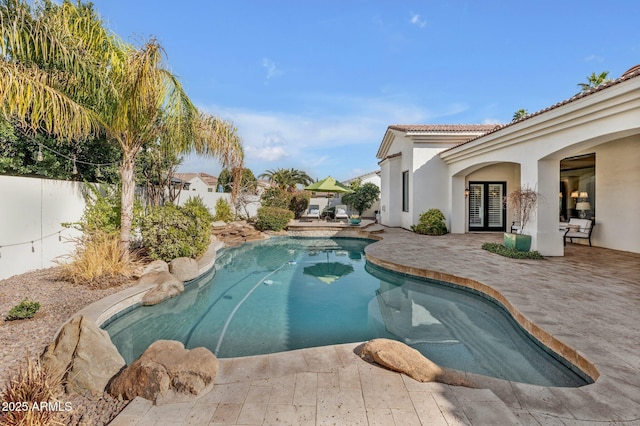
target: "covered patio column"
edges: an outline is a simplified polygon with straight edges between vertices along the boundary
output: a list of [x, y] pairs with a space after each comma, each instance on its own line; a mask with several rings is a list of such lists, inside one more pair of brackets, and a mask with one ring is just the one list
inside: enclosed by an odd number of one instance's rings
[[560, 166], [558, 160], [532, 160], [521, 163], [521, 184], [536, 190], [539, 194], [537, 206], [527, 225], [527, 232], [532, 235], [532, 250], [536, 250], [546, 256], [564, 256], [562, 234], [559, 230], [559, 196]]
[[465, 176], [451, 176], [451, 199], [449, 204], [450, 206], [450, 233], [466, 233], [466, 222], [467, 200], [465, 196]]

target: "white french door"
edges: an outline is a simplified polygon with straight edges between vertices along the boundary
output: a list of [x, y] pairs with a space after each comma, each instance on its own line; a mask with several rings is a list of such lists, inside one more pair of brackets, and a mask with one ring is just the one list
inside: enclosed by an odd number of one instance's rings
[[505, 221], [506, 210], [503, 201], [505, 194], [506, 186], [506, 182], [469, 182], [469, 231], [502, 231], [506, 230]]

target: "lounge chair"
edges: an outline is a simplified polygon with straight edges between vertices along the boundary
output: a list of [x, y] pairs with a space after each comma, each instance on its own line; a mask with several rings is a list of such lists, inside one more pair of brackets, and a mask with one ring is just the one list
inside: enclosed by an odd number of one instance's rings
[[302, 218], [307, 219], [320, 219], [320, 210], [319, 205], [309, 205], [307, 210], [302, 216]]
[[591, 246], [591, 235], [594, 225], [593, 221], [589, 219], [585, 219], [571, 218], [566, 226], [566, 231], [564, 234], [564, 245], [566, 245], [566, 239], [569, 238], [570, 242], [573, 243], [573, 238], [577, 238], [588, 239], [589, 242], [589, 246]]
[[338, 220], [344, 219], [347, 221], [349, 220], [349, 216], [346, 205], [336, 205], [335, 212], [335, 219]]

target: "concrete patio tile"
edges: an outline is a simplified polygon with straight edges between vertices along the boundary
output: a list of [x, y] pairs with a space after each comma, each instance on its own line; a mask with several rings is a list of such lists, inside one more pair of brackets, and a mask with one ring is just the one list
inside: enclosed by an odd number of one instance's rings
[[141, 397], [137, 397], [131, 401], [124, 409], [110, 424], [117, 426], [131, 426], [139, 424], [140, 419], [154, 406], [152, 402]]
[[440, 423], [436, 420], [430, 419], [426, 422], [421, 422], [419, 417], [414, 410], [391, 409], [392, 414], [394, 421], [396, 425], [409, 426], [420, 426], [424, 424], [433, 425], [442, 425], [447, 426], [446, 422]]
[[326, 388], [324, 389], [340, 388], [340, 381], [338, 372], [325, 373], [317, 373], [318, 388]]
[[409, 392], [410, 398], [413, 404], [417, 418], [425, 424], [447, 426], [448, 424], [446, 419], [433, 396], [430, 392]]
[[522, 411], [514, 409], [511, 409], [512, 412], [518, 420], [523, 426], [540, 426], [540, 424], [533, 415], [526, 411]]
[[210, 424], [236, 424], [239, 415], [242, 408], [242, 404], [228, 403], [220, 403], [217, 407], [213, 414]]
[[264, 421], [261, 425], [266, 426], [313, 426], [317, 424], [316, 419], [316, 406], [299, 406], [289, 405], [269, 404], [266, 411]]
[[431, 394], [446, 421], [447, 421], [448, 425], [471, 425], [460, 403], [456, 398], [452, 390], [448, 389], [438, 389], [431, 392]]
[[317, 398], [318, 380], [317, 373], [310, 372], [308, 373], [297, 373], [295, 376], [295, 386], [293, 398], [293, 405], [311, 405], [315, 406], [317, 402]]
[[140, 425], [147, 425], [149, 424], [154, 425], [158, 424], [169, 425], [183, 424], [188, 416], [195, 402], [190, 402], [169, 404], [158, 406], [154, 406], [153, 409], [148, 411], [140, 420]]
[[250, 384], [246, 382], [237, 382], [239, 383], [219, 384], [215, 385], [213, 389], [206, 395], [201, 398], [209, 402], [216, 403], [234, 403], [243, 404], [249, 391]]
[[269, 402], [269, 404], [284, 404], [293, 405], [293, 398], [295, 390], [295, 374], [291, 374], [286, 376], [276, 377], [268, 379], [268, 383], [271, 387]]
[[269, 357], [265, 355], [262, 356], [248, 357], [232, 359], [226, 359], [220, 360], [218, 373], [215, 380], [216, 383], [230, 383], [244, 381], [251, 379], [267, 378], [270, 374], [269, 363]]
[[540, 426], [566, 426], [566, 418], [559, 418], [559, 417], [541, 413], [531, 413], [531, 415], [536, 421]]
[[269, 376], [274, 377], [299, 372], [303, 372], [308, 371], [308, 366], [301, 350], [292, 351], [268, 356], [269, 362]]
[[339, 387], [342, 389], [361, 389], [360, 373], [357, 365], [351, 365], [340, 368], [338, 371]]
[[580, 419], [586, 421], [605, 421], [616, 420], [620, 421], [627, 420], [619, 416], [614, 412], [611, 412], [611, 406], [603, 403], [598, 400], [599, 396], [594, 398], [578, 389], [566, 388], [550, 388], [550, 392], [557, 397], [562, 404], [576, 419]]
[[500, 402], [490, 402], [485, 401], [481, 402], [467, 402], [463, 403], [463, 409], [470, 422], [475, 426], [514, 425], [520, 425], [519, 421], [513, 413], [508, 409], [504, 403]]
[[453, 393], [458, 401], [463, 402], [502, 402], [495, 394], [494, 392], [488, 389], [476, 389], [464, 387], [456, 386], [450, 386], [450, 389]]
[[369, 426], [394, 426], [401, 423], [396, 423], [391, 409], [385, 408], [367, 408], [366, 411]]
[[348, 344], [336, 345], [335, 349], [341, 362], [340, 365], [345, 366], [353, 365], [360, 361], [359, 356], [354, 353], [354, 349], [359, 346], [358, 342], [353, 344]]
[[246, 402], [242, 407], [237, 420], [237, 424], [254, 424], [258, 425], [263, 424], [268, 408], [268, 404], [264, 403], [252, 403]]
[[362, 394], [359, 390], [349, 389], [341, 389], [337, 390], [331, 389], [318, 389], [317, 417], [317, 425], [367, 425], [368, 423], [366, 410]]
[[399, 374], [390, 372], [383, 373], [379, 371], [370, 374], [366, 374], [361, 371], [360, 375], [362, 387], [362, 392], [367, 407], [380, 408], [413, 409], [409, 395]]
[[572, 413], [563, 405], [562, 401], [553, 394], [549, 388], [519, 383], [513, 383], [514, 394], [520, 403], [521, 407], [531, 412], [541, 412], [561, 417], [573, 418]]
[[245, 403], [260, 404], [265, 404], [269, 403], [270, 395], [272, 387], [268, 386], [264, 386], [250, 385], [247, 395], [245, 399]]
[[341, 361], [336, 351], [334, 346], [326, 346], [324, 347], [319, 347], [306, 349], [302, 351], [304, 357], [308, 366], [307, 371], [318, 372], [330, 372], [335, 371], [336, 368], [341, 365]]
[[200, 425], [205, 425], [210, 423], [213, 417], [213, 415], [218, 406], [218, 404], [208, 402], [199, 400], [192, 407], [184, 421], [184, 425], [191, 425], [195, 426]]

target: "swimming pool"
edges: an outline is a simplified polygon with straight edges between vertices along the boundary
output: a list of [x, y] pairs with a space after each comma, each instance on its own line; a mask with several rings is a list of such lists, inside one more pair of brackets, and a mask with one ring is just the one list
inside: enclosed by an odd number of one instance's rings
[[341, 238], [298, 238], [278, 237], [225, 250], [217, 258], [215, 271], [187, 285], [182, 295], [151, 307], [140, 306], [110, 320], [103, 326], [127, 362], [131, 364], [155, 339], [181, 340], [187, 348], [205, 346], [221, 358], [280, 352], [302, 348], [365, 341], [380, 337], [402, 340], [442, 366], [509, 380], [546, 386], [580, 386], [587, 383], [583, 376], [544, 350], [497, 304], [478, 294], [453, 286], [391, 272], [365, 262], [364, 249], [372, 240]]

